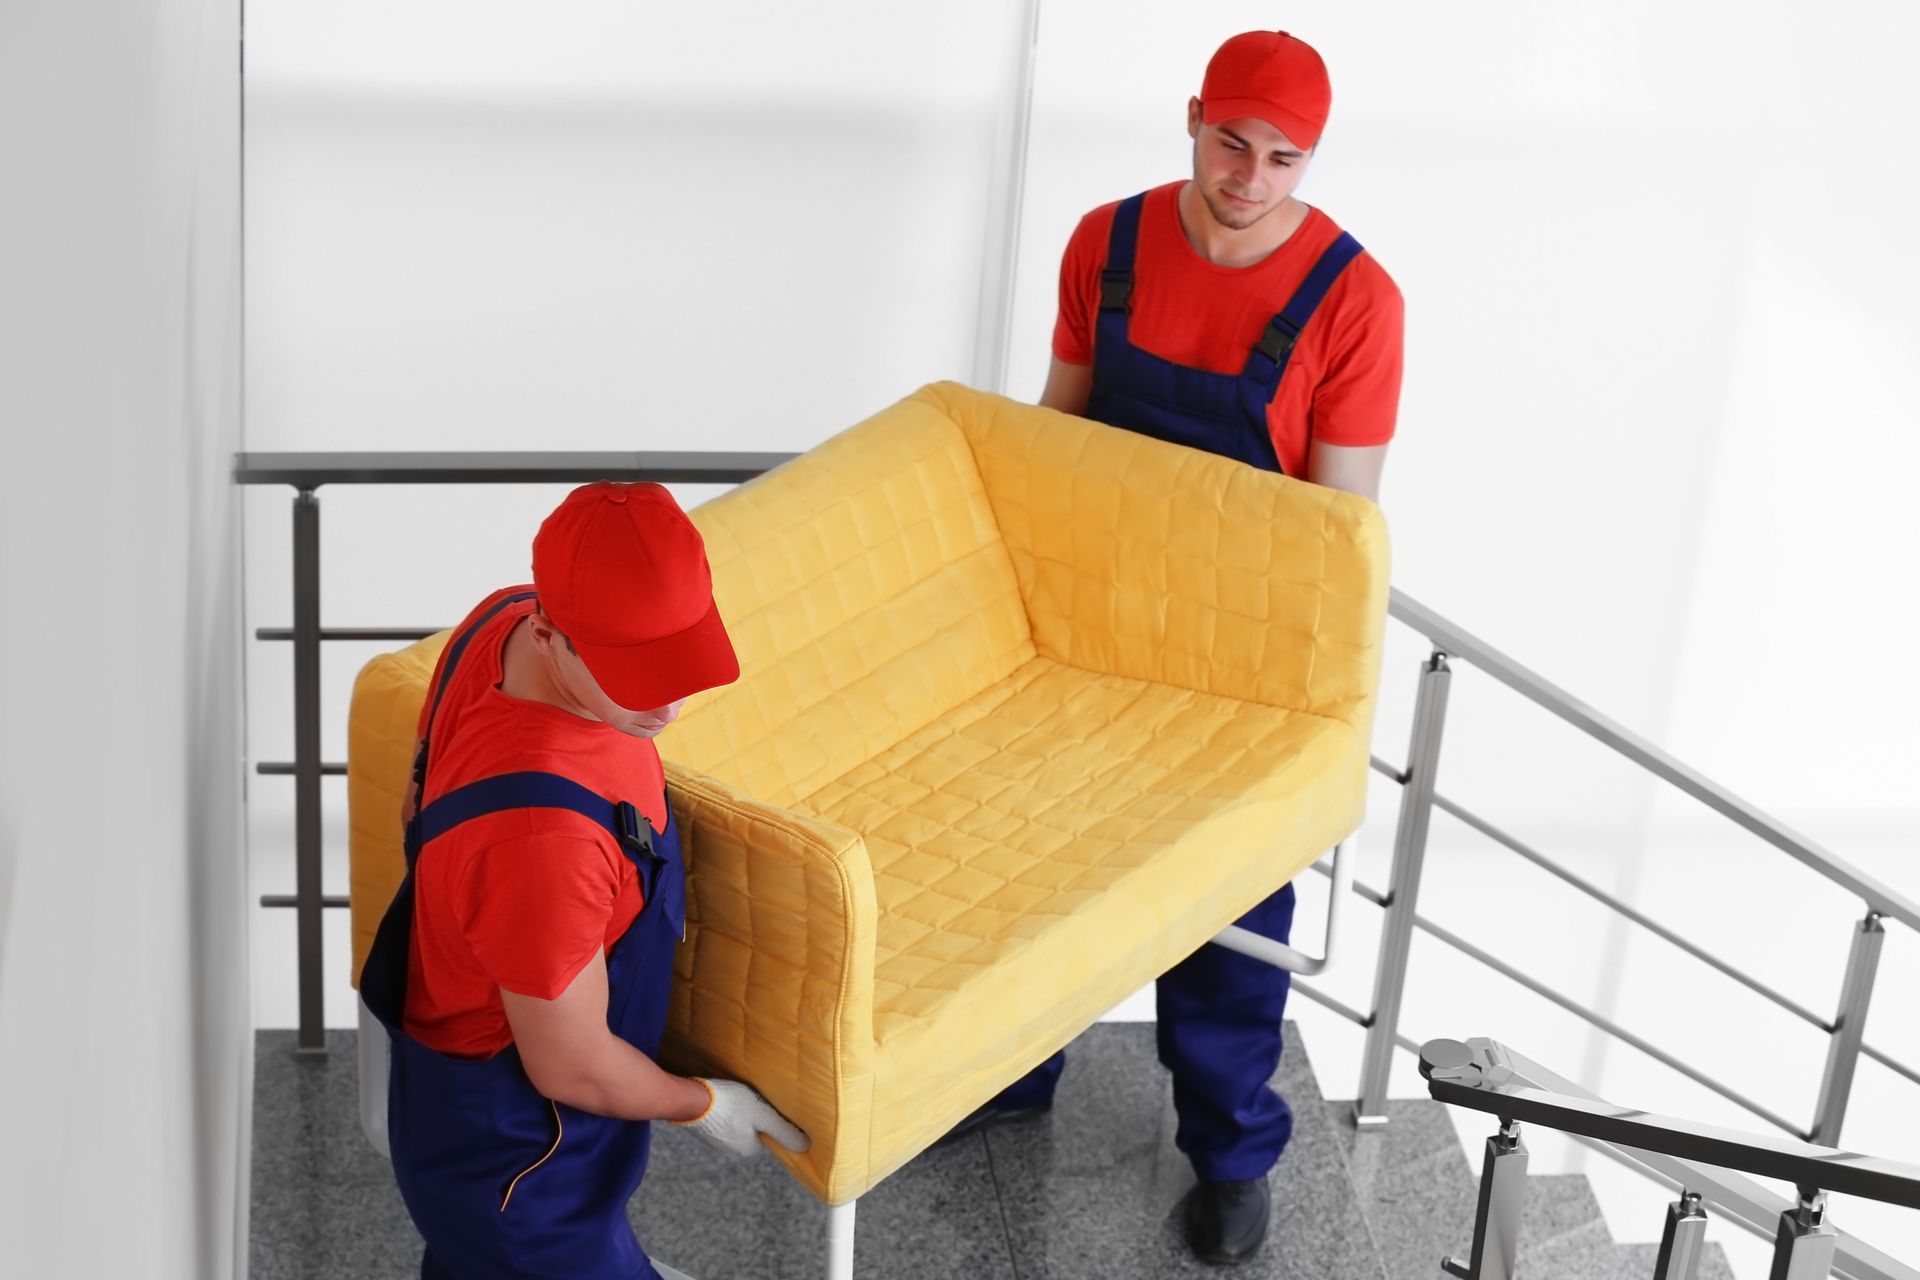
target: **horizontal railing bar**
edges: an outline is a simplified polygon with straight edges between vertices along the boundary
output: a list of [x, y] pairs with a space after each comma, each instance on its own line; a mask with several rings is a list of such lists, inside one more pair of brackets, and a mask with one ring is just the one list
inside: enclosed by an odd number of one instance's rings
[[[261, 776], [297, 776], [297, 766], [296, 762], [278, 761], [260, 762], [256, 764], [256, 773]], [[323, 762], [320, 767], [322, 776], [344, 776], [347, 772], [347, 765], [342, 762]]]
[[[265, 908], [295, 908], [300, 904], [297, 895], [263, 895], [260, 900], [260, 905]], [[349, 897], [337, 895], [327, 895], [322, 898], [321, 905], [325, 908], [347, 908], [350, 904]]]
[[[449, 629], [445, 627], [429, 628], [322, 628], [319, 637], [321, 641], [415, 641]], [[292, 628], [263, 628], [256, 629], [255, 638], [261, 641], [291, 641], [296, 637]]]
[[[1356, 880], [1350, 885], [1354, 893], [1377, 906], [1387, 906], [1385, 897], [1375, 890]], [[1332, 870], [1323, 860], [1311, 864], [1311, 869], [1331, 879]]]
[[1373, 1018], [1362, 1014], [1342, 1002], [1299, 979], [1295, 978], [1290, 984], [1291, 990], [1323, 1006], [1352, 1023], [1363, 1028], [1371, 1026]]
[[1438, 649], [1465, 660], [1588, 735], [1685, 792], [1862, 899], [1870, 909], [1920, 931], [1920, 906], [1688, 767], [1664, 751], [1396, 589], [1390, 592], [1390, 615], [1424, 634]]
[[1408, 780], [1408, 774], [1403, 770], [1397, 769], [1377, 756], [1370, 756], [1370, 763], [1372, 768], [1383, 775], [1404, 786]]
[[287, 484], [307, 491], [325, 484], [581, 483], [598, 480], [733, 484], [754, 478], [798, 456], [792, 453], [703, 451], [581, 452], [243, 452], [236, 455], [233, 477], [238, 485]]
[[1623, 1146], [1734, 1169], [1754, 1175], [1920, 1209], [1920, 1170], [1864, 1155], [1794, 1143], [1772, 1143], [1765, 1137], [1575, 1098], [1536, 1088], [1481, 1089], [1436, 1079], [1429, 1082], [1435, 1099], [1562, 1132], [1580, 1134]]
[[1914, 1083], [1920, 1084], [1920, 1072], [1892, 1058], [1882, 1051], [1863, 1043], [1860, 1050], [1863, 1054]]
[[1557, 992], [1440, 926], [1416, 914], [1414, 918], [1415, 925], [1463, 953], [1691, 1079], [1797, 1138], [1805, 1139], [1810, 1135], [1781, 1116], [1699, 1071], [1608, 1018]]
[[1834, 1025], [1791, 999], [1754, 979], [1636, 909], [1563, 867], [1509, 834], [1457, 804], [1436, 793], [1433, 800], [1436, 806], [1583, 893], [1799, 1017], [1824, 1032], [1832, 1033]]
[[1558, 1091], [1535, 1062], [1497, 1042], [1477, 1037], [1469, 1041], [1436, 1040], [1422, 1048], [1422, 1071], [1432, 1097], [1445, 1103], [1687, 1161], [1700, 1162], [1793, 1184], [1920, 1209], [1920, 1165], [1791, 1139], [1742, 1131], [1617, 1105], [1584, 1091]]

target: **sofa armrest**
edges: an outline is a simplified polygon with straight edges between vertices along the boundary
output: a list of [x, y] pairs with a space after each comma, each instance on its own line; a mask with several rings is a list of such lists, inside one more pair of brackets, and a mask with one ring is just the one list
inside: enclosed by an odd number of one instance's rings
[[688, 872], [687, 937], [676, 953], [676, 972], [661, 1060], [674, 1069], [747, 1081], [811, 1136], [807, 1155], [775, 1152], [814, 1193], [831, 1200], [836, 1185], [861, 1185], [868, 1146], [874, 1053], [873, 1000], [877, 912], [872, 871], [863, 837], [832, 823], [759, 803], [721, 781], [668, 762], [669, 791]]
[[942, 383], [920, 393], [938, 398], [966, 431], [1023, 593], [1037, 651], [1069, 665], [1340, 719], [1368, 739], [1388, 600], [1388, 543], [1384, 516], [1369, 500], [1131, 432]]

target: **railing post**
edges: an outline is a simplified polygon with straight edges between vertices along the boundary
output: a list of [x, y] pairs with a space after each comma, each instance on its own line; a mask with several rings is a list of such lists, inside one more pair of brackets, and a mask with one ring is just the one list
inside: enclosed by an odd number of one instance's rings
[[1441, 1258], [1442, 1269], [1459, 1280], [1513, 1280], [1525, 1192], [1528, 1152], [1520, 1138], [1519, 1124], [1503, 1118], [1501, 1130], [1488, 1138], [1480, 1185], [1471, 1260], [1465, 1267], [1450, 1256]]
[[1435, 649], [1420, 675], [1384, 919], [1358, 1094], [1354, 1107], [1356, 1125], [1365, 1129], [1387, 1124], [1386, 1095], [1404, 987], [1418, 893], [1432, 808], [1451, 674], [1446, 652]]
[[1704, 1249], [1707, 1220], [1700, 1194], [1683, 1190], [1681, 1199], [1669, 1205], [1653, 1280], [1695, 1280]]
[[1861, 1050], [1879, 956], [1885, 935], [1879, 914], [1869, 911], [1854, 932], [1814, 1118], [1809, 1138], [1816, 1145], [1837, 1147]]
[[303, 1054], [325, 1053], [322, 912], [323, 908], [321, 806], [320, 615], [319, 510], [314, 488], [301, 488], [295, 498], [293, 510], [293, 600], [296, 875], [299, 1020], [297, 1051]]
[[1800, 1205], [1781, 1214], [1769, 1280], [1826, 1280], [1830, 1275], [1838, 1244], [1836, 1232], [1825, 1220], [1825, 1194], [1814, 1188], [1804, 1186], [1800, 1191]]

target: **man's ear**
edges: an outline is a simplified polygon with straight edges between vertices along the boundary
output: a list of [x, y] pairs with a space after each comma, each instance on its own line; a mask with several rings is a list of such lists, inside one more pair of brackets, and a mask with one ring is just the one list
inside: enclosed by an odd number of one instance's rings
[[550, 655], [556, 650], [561, 640], [561, 635], [553, 623], [540, 609], [536, 608], [529, 616], [530, 634], [538, 652]]
[[1187, 130], [1190, 138], [1196, 139], [1202, 119], [1202, 106], [1201, 101], [1197, 96], [1189, 99]]

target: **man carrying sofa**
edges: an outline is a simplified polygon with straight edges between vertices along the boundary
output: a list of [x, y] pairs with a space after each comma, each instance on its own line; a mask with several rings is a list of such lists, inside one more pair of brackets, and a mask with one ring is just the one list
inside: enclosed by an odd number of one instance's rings
[[802, 1151], [808, 1139], [744, 1083], [672, 1076], [653, 1062], [664, 1028], [675, 944], [685, 935], [685, 892], [679, 844], [653, 739], [675, 719], [687, 695], [736, 680], [739, 665], [715, 604], [702, 538], [660, 485], [596, 483], [575, 490], [543, 524], [533, 544], [533, 586], [496, 591], [466, 617], [443, 653], [422, 714], [406, 843], [409, 873], [382, 922], [362, 976], [362, 996], [390, 1033], [389, 1137], [396, 1180], [426, 1244], [423, 1277], [636, 1280], [658, 1276], [628, 1225], [625, 1208], [647, 1169], [650, 1119], [678, 1122], [723, 1149], [750, 1155], [763, 1135]]
[[[1402, 365], [1402, 307], [1399, 292], [1384, 270], [1327, 216], [1293, 197], [1328, 117], [1331, 95], [1324, 64], [1312, 47], [1286, 33], [1259, 31], [1235, 36], [1218, 49], [1186, 114], [1193, 145], [1193, 176], [1095, 210], [1082, 218], [1065, 251], [1044, 405], [1375, 499], [1396, 416]], [[1272, 1214], [1267, 1178], [1292, 1133], [1292, 1112], [1267, 1083], [1278, 1065], [1288, 973], [1221, 947], [1204, 946], [1158, 981], [1158, 1051], [1173, 1077], [1179, 1145], [1199, 1178], [1182, 1215], [1188, 1243], [1201, 1260], [1224, 1265], [1244, 1261], [1261, 1247]], [[1063, 1051], [957, 1126], [947, 1139], [983, 1126], [1047, 1111], [1064, 1064]], [[1296, 897], [1290, 883], [1236, 923], [1254, 932], [1287, 942]]]

